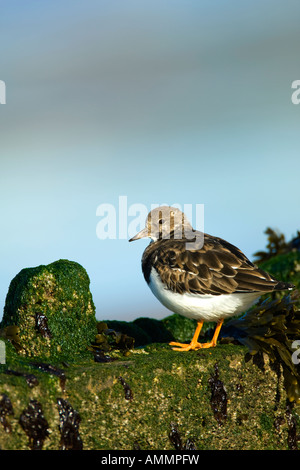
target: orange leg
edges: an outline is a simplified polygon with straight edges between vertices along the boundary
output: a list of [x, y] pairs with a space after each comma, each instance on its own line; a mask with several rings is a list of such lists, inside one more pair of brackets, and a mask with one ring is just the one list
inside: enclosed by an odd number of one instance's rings
[[201, 329], [203, 325], [203, 321], [198, 321], [196, 329], [194, 335], [190, 344], [179, 343], [175, 342], [168, 343], [172, 346], [179, 346], [171, 349], [178, 351], [180, 351], [199, 350], [197, 349], [214, 347], [216, 346], [218, 337], [224, 320], [222, 318], [217, 324], [213, 337], [211, 341], [207, 343], [200, 343], [199, 344], [198, 339]]
[[213, 337], [211, 341], [207, 343], [202, 343], [201, 346], [203, 348], [207, 348], [214, 347], [216, 346], [218, 337], [223, 323], [224, 319], [222, 319], [217, 322], [217, 323]]
[[199, 342], [198, 344], [198, 339], [201, 329], [203, 325], [203, 321], [198, 321], [196, 329], [194, 335], [190, 344], [179, 343], [175, 342], [168, 343], [172, 346], [178, 346], [178, 348], [172, 348], [173, 350], [184, 351], [193, 350], [201, 348], [201, 344]]

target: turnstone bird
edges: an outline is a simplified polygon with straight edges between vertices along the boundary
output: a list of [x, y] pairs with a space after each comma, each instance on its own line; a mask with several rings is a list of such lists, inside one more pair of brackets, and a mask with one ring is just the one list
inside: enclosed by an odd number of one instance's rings
[[[184, 351], [215, 347], [224, 319], [241, 314], [256, 302], [262, 294], [280, 290], [293, 289], [292, 284], [279, 281], [253, 264], [237, 247], [220, 238], [198, 232], [194, 230], [184, 214], [178, 209], [167, 206], [161, 206], [151, 211], [147, 216], [145, 228], [128, 241], [134, 241], [148, 236], [152, 240], [145, 250], [142, 257], [142, 268], [145, 279], [151, 290], [161, 303], [171, 311], [197, 321], [197, 328], [189, 345], [175, 342], [170, 343], [174, 350]], [[202, 326], [205, 321], [217, 323], [212, 340], [206, 343], [199, 343], [198, 339]], [[191, 241], [191, 236], [203, 242], [198, 246], [188, 247], [187, 243]]]

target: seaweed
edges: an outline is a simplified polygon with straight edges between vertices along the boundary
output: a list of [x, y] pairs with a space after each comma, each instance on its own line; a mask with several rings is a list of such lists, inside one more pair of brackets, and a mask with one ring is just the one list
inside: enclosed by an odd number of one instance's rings
[[267, 248], [267, 251], [259, 251], [253, 254], [256, 259], [255, 262], [259, 263], [267, 260], [276, 255], [287, 251], [287, 244], [284, 235], [277, 230], [267, 227], [264, 233], [267, 235], [268, 241], [266, 248]]
[[171, 430], [169, 433], [169, 438], [170, 442], [174, 445], [175, 450], [196, 450], [196, 448], [194, 442], [189, 439], [188, 438], [185, 444], [182, 441], [182, 439], [177, 426], [176, 424], [172, 422], [171, 425]]
[[208, 381], [211, 389], [211, 395], [210, 402], [213, 413], [215, 418], [219, 425], [223, 425], [227, 417], [227, 394], [222, 381], [219, 378], [219, 370], [217, 362], [214, 367], [214, 374], [212, 374]]
[[283, 375], [284, 385], [289, 401], [300, 403], [300, 369], [299, 360], [295, 359], [294, 341], [298, 341], [300, 337], [300, 310], [296, 308], [296, 303], [299, 298], [299, 291], [294, 291], [293, 293], [285, 296], [281, 299], [270, 300], [266, 299], [257, 306], [251, 309], [243, 316], [237, 319], [230, 320], [224, 327], [222, 332], [222, 336], [226, 341], [237, 342], [248, 347], [248, 352], [245, 357], [246, 362], [261, 357], [263, 352], [268, 355], [271, 365], [277, 368], [277, 374], [281, 370]]
[[[158, 320], [150, 318], [140, 317], [131, 322], [112, 320], [108, 320], [105, 322], [109, 328], [125, 334], [134, 339], [134, 343], [135, 347], [144, 346], [153, 343], [162, 343], [174, 340], [174, 336], [168, 325], [165, 325], [163, 320]], [[194, 332], [194, 324], [192, 321], [192, 329]], [[182, 322], [181, 320], [181, 332], [182, 330]], [[181, 317], [182, 320], [184, 317]]]
[[114, 358], [100, 350], [94, 349], [96, 350], [93, 350], [94, 357], [94, 361], [100, 363], [109, 363], [114, 361], [118, 359], [116, 358]]
[[133, 444], [133, 448], [132, 450], [136, 451], [140, 451], [141, 449], [141, 448], [139, 443], [136, 439]]
[[6, 369], [4, 372], [9, 375], [24, 377], [28, 386], [31, 388], [32, 388], [38, 385], [39, 383], [38, 379], [37, 378], [34, 374], [30, 374], [23, 372], [16, 371], [11, 369]]
[[83, 445], [82, 440], [79, 433], [79, 427], [81, 420], [81, 418], [78, 412], [72, 408], [68, 401], [62, 398], [58, 398], [57, 402], [59, 413], [59, 430], [61, 435], [61, 439], [60, 444], [61, 450], [83, 450]]
[[286, 408], [286, 416], [288, 428], [288, 439], [287, 437], [288, 448], [291, 450], [298, 450], [298, 443], [297, 445], [298, 438], [297, 433], [296, 420], [292, 413], [292, 411], [293, 403], [291, 403], [287, 401]]
[[0, 423], [3, 425], [5, 432], [10, 433], [11, 431], [11, 426], [6, 417], [8, 415], [12, 415], [14, 414], [13, 407], [11, 401], [7, 395], [3, 394], [1, 399], [0, 402]]
[[20, 330], [18, 326], [16, 325], [11, 325], [0, 329], [0, 337], [1, 337], [11, 342], [11, 344], [15, 347], [16, 351], [21, 351], [22, 347], [20, 343]]
[[130, 352], [134, 347], [134, 338], [129, 336], [125, 333], [120, 332], [108, 327], [107, 322], [97, 322], [97, 333], [94, 340], [88, 348], [94, 355], [94, 360], [97, 362], [110, 362], [114, 360], [111, 356], [106, 353], [116, 350], [121, 350], [124, 356], [128, 356]]
[[268, 241], [266, 248], [266, 251], [258, 251], [254, 253], [255, 261], [258, 264], [266, 261], [275, 256], [279, 254], [287, 253], [292, 250], [300, 250], [300, 231], [298, 230], [296, 236], [290, 242], [286, 242], [284, 234], [280, 233], [279, 230], [273, 229], [268, 226], [264, 233], [267, 235]]
[[29, 448], [32, 450], [42, 450], [45, 439], [49, 436], [48, 423], [43, 414], [42, 407], [40, 403], [36, 400], [30, 400], [28, 407], [22, 413], [19, 419], [19, 423], [24, 431], [27, 435], [29, 439]]
[[52, 335], [48, 325], [48, 321], [47, 316], [40, 312], [36, 312], [35, 315], [35, 327], [38, 332], [45, 338], [52, 338]]
[[29, 363], [33, 366], [44, 372], [54, 375], [58, 377], [59, 377], [60, 383], [60, 384], [62, 391], [65, 391], [65, 387], [66, 379], [65, 371], [57, 367], [50, 364], [39, 362], [35, 363]]
[[133, 399], [133, 395], [132, 391], [130, 387], [120, 375], [118, 378], [118, 379], [121, 383], [123, 387], [125, 394], [125, 399], [129, 401], [132, 401]]

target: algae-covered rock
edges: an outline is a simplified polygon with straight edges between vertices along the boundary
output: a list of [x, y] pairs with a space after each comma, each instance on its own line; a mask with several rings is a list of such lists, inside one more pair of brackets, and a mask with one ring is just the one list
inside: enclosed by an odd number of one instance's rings
[[[129, 357], [106, 363], [95, 362], [92, 358], [87, 358], [64, 365], [66, 378], [64, 392], [61, 388], [59, 378], [40, 368], [33, 367], [30, 358], [17, 357], [12, 358], [8, 349], [6, 365], [0, 365], [0, 403], [3, 409], [0, 413], [6, 418], [6, 423], [0, 422], [0, 447], [4, 450], [27, 450], [33, 444], [28, 439], [35, 431], [35, 421], [30, 421], [28, 429], [22, 429], [20, 418], [34, 400], [38, 401], [37, 409], [42, 410], [44, 430], [43, 450], [58, 450], [62, 448], [81, 448], [85, 450], [163, 450], [194, 449], [199, 450], [257, 450], [298, 448], [297, 437], [299, 433], [300, 405], [287, 403], [282, 374], [273, 369], [266, 354], [263, 365], [244, 360], [247, 347], [233, 344], [219, 344], [216, 348], [185, 352], [173, 351], [169, 345], [156, 343], [134, 351]], [[7, 369], [36, 375], [37, 385], [29, 387], [24, 376], [5, 373]], [[10, 432], [5, 431], [4, 424], [9, 428]], [[41, 413], [34, 413], [39, 418]]]
[[106, 322], [109, 328], [113, 329], [122, 333], [130, 336], [134, 338], [136, 347], [142, 346], [151, 343], [151, 338], [149, 334], [133, 322], [129, 322], [117, 320], [107, 320]]
[[174, 313], [173, 315], [170, 315], [163, 319], [161, 321], [166, 329], [167, 329], [176, 341], [184, 342], [192, 339], [194, 333], [196, 328], [196, 321], [182, 316], [178, 314]]
[[6, 299], [1, 327], [10, 332], [9, 327], [13, 325], [18, 327], [18, 339], [15, 343], [20, 353], [29, 356], [51, 357], [72, 355], [85, 350], [96, 334], [96, 326], [95, 309], [89, 287], [90, 281], [85, 269], [78, 263], [66, 260], [60, 260], [47, 265], [22, 269], [11, 282]]
[[169, 342], [175, 339], [170, 328], [165, 325], [164, 321], [143, 317], [141, 317], [131, 322], [111, 320], [107, 320], [106, 322], [108, 326], [134, 338], [136, 347], [143, 346], [152, 343], [160, 343]]
[[[190, 341], [194, 334], [196, 326], [196, 321], [182, 316], [178, 314], [172, 314], [160, 320], [142, 317], [130, 322], [115, 320], [106, 320], [108, 327], [133, 337], [135, 341], [135, 347], [144, 346], [153, 343], [164, 343], [176, 340], [181, 342]], [[212, 325], [215, 326], [215, 323], [209, 322], [205, 323], [201, 333], [202, 336]]]
[[[123, 351], [114, 351], [111, 360], [95, 361], [91, 354], [78, 356], [67, 364], [57, 360], [52, 363], [53, 357], [42, 363], [32, 358], [19, 356], [9, 341], [6, 345], [6, 363], [0, 366], [0, 414], [4, 419], [0, 425], [0, 448], [5, 449], [16, 449], [21, 450], [35, 447], [36, 422], [42, 423], [43, 434], [38, 442], [46, 450], [70, 449], [81, 448], [85, 450], [144, 450], [281, 449], [297, 449], [300, 420], [300, 400], [293, 398], [287, 385], [296, 385], [287, 381], [287, 363], [280, 362], [277, 351], [285, 361], [292, 353], [282, 341], [292, 341], [299, 331], [299, 312], [287, 295], [281, 302], [275, 301], [261, 305], [264, 310], [261, 314], [254, 309], [251, 316], [235, 321], [235, 332], [232, 339], [222, 344], [222, 337], [216, 348], [184, 352], [175, 351], [166, 343], [153, 343], [141, 348], [134, 348], [129, 356], [124, 356]], [[258, 352], [249, 360], [249, 342], [254, 340], [261, 345]], [[112, 333], [102, 321], [98, 326], [98, 335], [108, 335]], [[21, 426], [24, 414], [32, 416], [27, 427]], [[145, 326], [148, 322], [144, 320], [135, 323]], [[117, 337], [116, 331], [111, 338]]]
[[149, 335], [151, 339], [150, 343], [163, 343], [168, 342], [174, 340], [174, 338], [170, 331], [166, 328], [163, 322], [158, 320], [143, 317], [136, 319], [133, 323], [143, 329]]
[[[7, 296], [0, 338], [5, 338], [6, 362], [0, 366], [0, 448], [20, 450], [36, 447], [33, 438], [38, 437], [39, 448], [47, 450], [69, 449], [100, 450], [206, 450], [223, 449], [247, 450], [297, 449], [300, 423], [300, 366], [297, 362], [300, 350], [293, 347], [293, 341], [300, 338], [300, 310], [294, 293], [280, 300], [264, 301], [241, 318], [228, 321], [223, 327], [216, 348], [185, 352], [174, 351], [168, 344], [170, 336], [182, 342], [190, 340], [194, 332], [195, 322], [175, 314], [160, 321], [142, 318], [131, 322], [96, 322], [93, 302], [89, 289], [89, 279], [84, 269], [76, 263], [61, 260], [50, 265], [22, 270], [12, 282]], [[292, 251], [278, 254], [266, 260], [264, 268], [280, 279], [300, 285], [300, 254], [293, 247]], [[104, 351], [97, 361], [91, 352], [94, 348]], [[34, 355], [47, 356], [46, 360], [37, 360]], [[42, 436], [36, 436], [36, 428], [43, 430]], [[74, 357], [73, 361], [63, 361], [70, 354]], [[134, 344], [129, 355], [123, 352]], [[16, 348], [23, 352], [27, 357], [17, 354]], [[24, 426], [24, 413], [28, 426]], [[111, 357], [106, 357], [106, 347]]]

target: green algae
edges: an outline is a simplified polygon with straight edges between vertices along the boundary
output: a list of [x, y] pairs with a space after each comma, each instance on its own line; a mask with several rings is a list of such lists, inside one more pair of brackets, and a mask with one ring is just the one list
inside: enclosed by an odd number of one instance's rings
[[[0, 402], [10, 400], [13, 412], [5, 416], [9, 432], [0, 425], [0, 449], [28, 449], [32, 444], [20, 423], [20, 417], [34, 399], [48, 424], [42, 445], [43, 449], [79, 448], [95, 450], [167, 450], [212, 449], [235, 450], [296, 449], [298, 430], [300, 423], [300, 406], [295, 400], [291, 403], [288, 399], [284, 375], [275, 367], [268, 350], [259, 351], [248, 361], [249, 347], [240, 343], [237, 338], [229, 342], [225, 333], [216, 348], [185, 352], [173, 351], [168, 344], [169, 338], [189, 342], [194, 332], [195, 322], [174, 314], [162, 320], [140, 319], [130, 322], [107, 322], [108, 329], [95, 320], [95, 311], [89, 287], [89, 279], [84, 269], [76, 263], [62, 260], [50, 265], [22, 270], [12, 282], [6, 300], [1, 339], [5, 337], [6, 363], [0, 365]], [[298, 253], [294, 251], [267, 260], [280, 280], [285, 274], [289, 282], [299, 282]], [[113, 361], [95, 363], [92, 345], [102, 345], [106, 342]], [[283, 320], [281, 312], [272, 326], [272, 316], [266, 332], [275, 324], [275, 334], [281, 336], [280, 327], [293, 327], [293, 316], [290, 310], [290, 316]], [[67, 433], [67, 429], [79, 433], [74, 441]], [[69, 419], [69, 424], [64, 428], [62, 413]], [[37, 379], [30, 384], [26, 379], [30, 374]], [[127, 337], [134, 339], [134, 344], [127, 341]], [[281, 303], [274, 303], [275, 310]], [[123, 344], [125, 348], [117, 349]]]
[[[33, 399], [38, 400], [48, 424], [49, 435], [44, 439], [43, 450], [61, 449], [60, 418], [56, 400], [66, 400], [80, 418], [80, 434], [83, 449], [112, 450], [129, 450], [137, 447], [142, 450], [174, 450], [174, 441], [170, 440], [170, 429], [177, 429], [184, 447], [191, 443], [196, 450], [207, 449], [288, 449], [289, 424], [286, 414], [286, 395], [282, 377], [277, 375], [270, 365], [266, 356], [263, 370], [254, 363], [244, 361], [248, 348], [234, 344], [221, 344], [211, 350], [192, 351], [185, 353], [173, 351], [167, 343], [152, 343], [143, 348], [135, 348], [129, 357], [124, 357], [121, 351], [115, 353], [116, 360], [108, 363], [96, 363], [92, 357], [78, 357], [67, 365], [61, 362], [54, 364], [64, 369], [66, 380], [63, 391], [58, 377], [34, 366], [32, 358], [12, 355], [7, 351], [8, 363], [0, 366], [0, 395], [5, 394], [11, 401], [15, 413], [8, 417], [12, 431], [8, 434], [0, 429], [0, 448], [5, 449], [28, 449], [28, 436], [19, 425], [19, 417]], [[216, 363], [218, 371], [217, 380], [222, 382], [222, 390], [226, 392], [226, 417], [221, 426], [216, 418], [212, 404], [211, 378], [216, 375]], [[5, 374], [5, 367], [37, 375], [38, 383], [30, 389], [24, 377]], [[295, 404], [292, 413], [295, 422], [299, 423], [299, 406]]]
[[1, 327], [18, 326], [18, 342], [21, 353], [28, 356], [45, 357], [59, 357], [63, 356], [67, 358], [85, 350], [94, 337], [96, 330], [95, 308], [89, 287], [90, 281], [85, 269], [79, 264], [68, 260], [59, 260], [46, 266], [42, 265], [37, 267], [22, 269], [11, 282], [6, 299]]
[[143, 346], [155, 342], [165, 342], [174, 340], [174, 338], [171, 329], [170, 329], [164, 325], [163, 321], [158, 320], [154, 319], [141, 317], [131, 322], [120, 321], [114, 320], [107, 320], [106, 322], [109, 327], [115, 330], [119, 331], [132, 337], [135, 339], [135, 347]]

